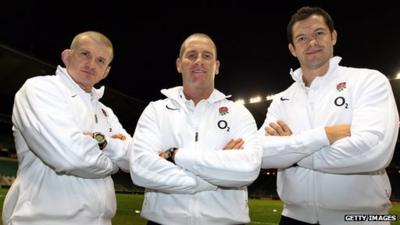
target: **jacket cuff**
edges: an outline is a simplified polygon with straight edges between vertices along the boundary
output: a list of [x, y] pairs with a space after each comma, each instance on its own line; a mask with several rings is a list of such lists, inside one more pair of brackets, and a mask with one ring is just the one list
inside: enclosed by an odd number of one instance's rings
[[104, 154], [120, 167], [120, 168], [126, 172], [129, 171], [129, 159], [126, 151], [123, 145], [122, 141], [113, 139], [114, 138], [107, 138], [107, 142], [108, 142], [107, 146], [102, 150]]
[[302, 135], [307, 143], [306, 146], [308, 146], [310, 150], [311, 149], [319, 149], [326, 146], [329, 146], [329, 140], [326, 134], [324, 127], [319, 127], [321, 128], [317, 128], [309, 130], [308, 130], [302, 133]]
[[193, 171], [194, 166], [197, 156], [196, 152], [183, 148], [179, 148], [176, 152], [174, 158], [175, 164], [190, 171]]

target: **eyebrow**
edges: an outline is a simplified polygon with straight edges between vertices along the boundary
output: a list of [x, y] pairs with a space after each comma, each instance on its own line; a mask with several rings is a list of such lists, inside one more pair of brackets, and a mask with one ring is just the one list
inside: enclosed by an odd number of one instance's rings
[[[330, 30], [328, 28], [324, 27], [317, 27], [316, 29], [311, 32], [315, 32], [323, 30], [322, 31]], [[295, 36], [294, 37], [294, 38], [298, 38], [298, 37], [306, 35], [305, 33], [301, 33]]]

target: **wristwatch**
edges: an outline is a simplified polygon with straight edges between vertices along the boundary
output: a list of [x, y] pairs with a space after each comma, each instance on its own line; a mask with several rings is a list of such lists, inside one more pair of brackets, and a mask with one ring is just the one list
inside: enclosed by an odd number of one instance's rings
[[168, 149], [165, 151], [164, 152], [164, 158], [169, 161], [175, 164], [174, 155], [175, 157], [175, 151], [179, 149], [175, 147], [172, 148]]
[[103, 134], [99, 132], [94, 132], [92, 136], [98, 143], [99, 147], [101, 150], [105, 148], [107, 144], [107, 142], [104, 134]]

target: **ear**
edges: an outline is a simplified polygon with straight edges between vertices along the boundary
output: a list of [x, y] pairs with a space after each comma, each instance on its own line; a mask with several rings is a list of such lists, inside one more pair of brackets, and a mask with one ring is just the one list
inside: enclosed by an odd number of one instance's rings
[[65, 49], [61, 54], [61, 58], [65, 66], [68, 67], [69, 63], [70, 63], [70, 59], [71, 49]]
[[176, 61], [176, 68], [178, 73], [181, 73], [181, 62], [180, 58], [177, 58]]
[[333, 30], [332, 35], [332, 42], [333, 46], [336, 44], [337, 40], [337, 31], [335, 30]]
[[218, 75], [219, 74], [220, 62], [219, 60], [216, 60], [216, 70], [215, 75]]
[[295, 47], [290, 43], [289, 42], [288, 47], [291, 53], [294, 57], [297, 57], [295, 51]]
[[103, 79], [105, 79], [108, 75], [111, 69], [111, 68], [112, 67], [108, 66], [104, 74]]

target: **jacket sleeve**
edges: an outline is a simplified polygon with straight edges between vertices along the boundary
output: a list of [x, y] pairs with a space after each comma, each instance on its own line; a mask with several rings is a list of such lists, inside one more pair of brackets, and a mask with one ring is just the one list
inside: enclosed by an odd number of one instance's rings
[[191, 194], [203, 191], [216, 190], [216, 186], [210, 184], [202, 179], [164, 159], [159, 156], [159, 154], [162, 149], [162, 138], [157, 116], [155, 103], [150, 103], [145, 109], [139, 120], [131, 143], [130, 160], [130, 173], [133, 182], [138, 185], [147, 188], [167, 193]]
[[285, 116], [283, 110], [280, 109], [280, 103], [278, 98], [275, 98], [268, 109], [265, 120], [258, 133], [262, 147], [263, 154], [262, 159], [262, 168], [286, 168], [291, 166], [306, 157], [321, 149], [323, 147], [329, 145], [329, 141], [327, 138], [324, 128], [317, 128], [292, 134], [291, 136], [265, 136], [265, 127], [269, 126], [270, 123], [275, 122], [279, 119], [285, 121]]
[[184, 148], [180, 148], [175, 155], [175, 160], [176, 164], [192, 172], [207, 181], [215, 185], [223, 187], [241, 187], [251, 184], [258, 176], [261, 165], [261, 149], [259, 143], [256, 124], [253, 117], [247, 109], [243, 106], [232, 103], [236, 110], [229, 113], [235, 112], [232, 119], [230, 129], [233, 138], [242, 138], [245, 142], [243, 150], [222, 150], [222, 149], [215, 151], [196, 151], [192, 149]]
[[[107, 136], [107, 146], [103, 150], [104, 154], [109, 157], [112, 161], [118, 165], [118, 167], [124, 171], [129, 173], [129, 154], [128, 154], [130, 143], [132, 139], [131, 137], [122, 126], [117, 117], [110, 108], [107, 107], [105, 110], [107, 110], [108, 117], [110, 126], [111, 126], [112, 130], [111, 136]], [[118, 139], [110, 137], [114, 134], [122, 134], [127, 138], [124, 140]]]
[[331, 173], [357, 173], [377, 171], [387, 167], [391, 160], [393, 155], [398, 133], [399, 125], [399, 117], [396, 104], [390, 84], [385, 76], [379, 73], [377, 76], [366, 76], [360, 83], [354, 91], [352, 98], [354, 102], [353, 109], [351, 127], [351, 136], [337, 141], [329, 148], [325, 148], [300, 162], [299, 165], [308, 168]]
[[[28, 80], [20, 90], [16, 93], [12, 118], [14, 126], [22, 135], [24, 140], [31, 150], [42, 162], [50, 167], [57, 173], [77, 176], [87, 178], [102, 178], [110, 175], [118, 170], [117, 166], [106, 156], [100, 151], [96, 143], [79, 129], [74, 119], [74, 115], [70, 113], [72, 109], [68, 108], [68, 100], [55, 84], [38, 79]], [[15, 144], [22, 146], [22, 143]]]

